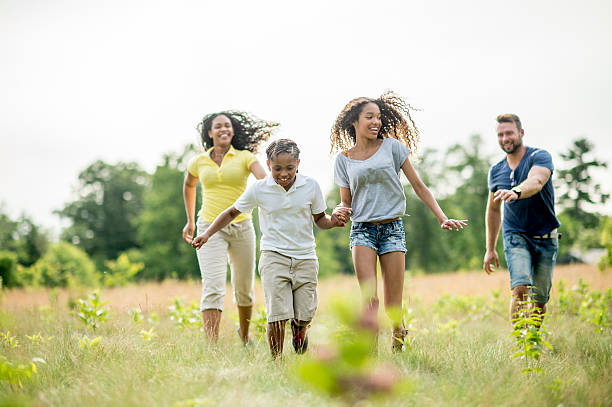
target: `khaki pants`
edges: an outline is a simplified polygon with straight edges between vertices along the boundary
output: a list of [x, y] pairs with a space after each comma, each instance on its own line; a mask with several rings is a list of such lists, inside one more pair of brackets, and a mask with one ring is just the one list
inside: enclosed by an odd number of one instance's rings
[[295, 318], [301, 321], [310, 321], [314, 316], [317, 306], [318, 259], [297, 259], [285, 256], [274, 251], [262, 250], [259, 262], [259, 273], [261, 277], [265, 295], [267, 318], [268, 323]]
[[[234, 296], [233, 301], [239, 306], [253, 306], [254, 290], [253, 292], [255, 263], [255, 234], [251, 220], [247, 220], [237, 223], [231, 223], [213, 235], [197, 252], [197, 256], [200, 268], [202, 280], [202, 296], [199, 310], [215, 309], [223, 310], [223, 306], [226, 287], [226, 278], [228, 254], [231, 266], [231, 282]], [[211, 223], [198, 219], [197, 226], [197, 233], [202, 234]]]

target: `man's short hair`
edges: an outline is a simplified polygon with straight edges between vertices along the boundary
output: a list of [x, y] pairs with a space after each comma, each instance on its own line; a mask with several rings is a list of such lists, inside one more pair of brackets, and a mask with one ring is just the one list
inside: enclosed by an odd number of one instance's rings
[[519, 132], [522, 130], [522, 127], [520, 119], [517, 115], [509, 113], [504, 113], [506, 114], [502, 114], [498, 115], [496, 119], [498, 124], [503, 123], [514, 123], [516, 126]]

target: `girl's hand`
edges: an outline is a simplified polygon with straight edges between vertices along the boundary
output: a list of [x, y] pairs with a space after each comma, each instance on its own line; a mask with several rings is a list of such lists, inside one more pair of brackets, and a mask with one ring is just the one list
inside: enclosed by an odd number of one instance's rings
[[192, 244], [194, 231], [195, 231], [195, 224], [188, 222], [183, 229], [182, 234], [183, 239], [186, 243], [191, 244]]
[[208, 237], [205, 234], [198, 236], [193, 240], [192, 245], [196, 250], [200, 248], [208, 241]]
[[458, 231], [464, 227], [465, 226], [467, 226], [468, 220], [464, 220], [446, 219], [440, 225], [441, 228], [447, 230], [454, 230]]

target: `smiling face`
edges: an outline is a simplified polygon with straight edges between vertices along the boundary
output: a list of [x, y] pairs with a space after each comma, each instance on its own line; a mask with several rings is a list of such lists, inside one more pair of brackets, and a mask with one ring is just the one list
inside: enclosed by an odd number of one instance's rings
[[376, 139], [380, 130], [382, 124], [380, 110], [377, 104], [370, 102], [363, 106], [357, 121], [353, 123], [356, 134], [356, 138]]
[[509, 122], [503, 122], [498, 124], [497, 130], [498, 142], [503, 151], [507, 154], [512, 154], [518, 151], [523, 145], [522, 139], [524, 134], [522, 129], [519, 131], [515, 123]]
[[213, 119], [211, 124], [211, 128], [208, 132], [209, 137], [213, 140], [213, 145], [222, 148], [228, 148], [231, 143], [234, 133], [232, 125], [230, 120], [227, 116], [223, 115], [218, 115]]
[[277, 184], [281, 186], [287, 191], [288, 191], [295, 181], [296, 175], [300, 160], [295, 158], [294, 156], [288, 153], [281, 153], [266, 162], [272, 177]]

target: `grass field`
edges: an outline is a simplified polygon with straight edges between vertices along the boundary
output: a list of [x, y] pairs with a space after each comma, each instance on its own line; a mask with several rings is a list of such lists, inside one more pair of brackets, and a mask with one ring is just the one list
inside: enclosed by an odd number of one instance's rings
[[[90, 290], [13, 290], [0, 293], [0, 405], [71, 406], [103, 405], [166, 406], [220, 406], [353, 405], [483, 405], [533, 406], [612, 405], [612, 353], [611, 306], [612, 271], [601, 273], [591, 266], [557, 267], [550, 308], [545, 323], [550, 334], [543, 337], [553, 348], [542, 348], [540, 359], [512, 357], [519, 350], [506, 317], [509, 292], [506, 271], [488, 277], [482, 272], [408, 277], [406, 284], [406, 319], [410, 324], [411, 340], [404, 353], [392, 354], [388, 326], [381, 329], [377, 353], [360, 354], [353, 344], [358, 342], [347, 321], [339, 317], [337, 297], [353, 298], [344, 302], [357, 311], [358, 287], [354, 276], [338, 276], [320, 281], [320, 306], [309, 335], [311, 344], [308, 355], [294, 356], [288, 337], [283, 361], [271, 361], [266, 343], [256, 335], [265, 326], [258, 312], [252, 330], [255, 346], [243, 348], [235, 331], [237, 315], [228, 294], [218, 345], [207, 344], [197, 324], [197, 315], [188, 304], [199, 300], [200, 282], [178, 282], [150, 283], [102, 291], [107, 320], [94, 329], [91, 320], [87, 325], [78, 319], [78, 298], [86, 298]], [[307, 366], [318, 366], [313, 378], [302, 379]], [[256, 284], [256, 307], [264, 303], [260, 286]], [[522, 372], [527, 366], [542, 369], [542, 373]], [[357, 376], [378, 379], [376, 387]], [[319, 390], [311, 382], [332, 390], [333, 395]], [[183, 302], [172, 302], [175, 297], [184, 297]]]

